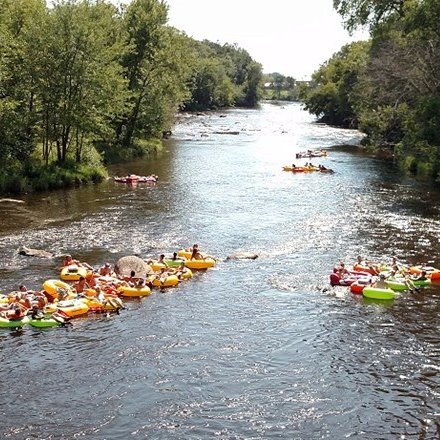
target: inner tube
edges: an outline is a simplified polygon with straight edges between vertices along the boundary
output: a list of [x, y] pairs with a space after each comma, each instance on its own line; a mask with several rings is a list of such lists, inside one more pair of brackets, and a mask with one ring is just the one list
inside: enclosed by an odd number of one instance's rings
[[50, 280], [46, 280], [43, 284], [43, 288], [46, 293], [53, 299], [58, 299], [60, 289], [67, 291], [68, 293], [72, 293], [71, 286], [68, 284], [60, 280], [54, 279], [48, 279]]
[[82, 315], [88, 313], [89, 309], [88, 305], [83, 302], [79, 300], [69, 300], [65, 301], [60, 301], [57, 305], [57, 310], [59, 310], [65, 314], [69, 317], [74, 317]]
[[87, 269], [84, 267], [74, 264], [62, 268], [61, 271], [60, 276], [61, 280], [72, 281], [76, 281], [83, 277], [85, 278], [87, 275]]
[[172, 287], [176, 286], [179, 282], [178, 276], [174, 275], [169, 275], [163, 279], [159, 279], [156, 275], [152, 275], [149, 279], [155, 287]]
[[124, 286], [120, 286], [116, 289], [121, 293], [121, 296], [128, 297], [139, 297], [146, 296], [150, 294], [151, 294], [151, 289], [147, 286], [145, 286], [140, 288], [136, 287]]
[[375, 299], [386, 300], [391, 300], [395, 298], [396, 294], [393, 290], [389, 288], [385, 289], [372, 287], [368, 286], [364, 288], [362, 293], [364, 297]]
[[27, 324], [29, 323], [29, 317], [25, 316], [18, 319], [10, 319], [2, 317], [0, 317], [0, 328], [17, 328], [22, 327]]
[[214, 267], [215, 265], [215, 260], [209, 257], [201, 260], [186, 260], [185, 262], [185, 266], [191, 269], [201, 270]]
[[62, 325], [62, 322], [61, 322], [50, 317], [44, 317], [40, 319], [38, 318], [32, 318], [29, 320], [29, 324], [33, 327], [38, 328], [47, 328], [56, 327]]

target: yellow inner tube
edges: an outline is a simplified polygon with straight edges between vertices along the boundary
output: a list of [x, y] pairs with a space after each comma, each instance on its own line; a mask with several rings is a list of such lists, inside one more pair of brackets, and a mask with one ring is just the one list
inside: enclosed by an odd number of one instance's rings
[[60, 280], [54, 279], [48, 279], [50, 280], [46, 280], [43, 284], [43, 287], [44, 291], [48, 293], [52, 298], [58, 298], [59, 288], [68, 292], [68, 294], [73, 295], [72, 289], [70, 285]]
[[57, 309], [60, 310], [70, 317], [73, 317], [85, 314], [87, 313], [89, 309], [88, 305], [79, 300], [70, 300], [66, 301], [62, 301], [57, 304]]
[[205, 258], [207, 259], [199, 260], [188, 260], [185, 262], [185, 266], [191, 269], [198, 269], [198, 270], [210, 268], [215, 266], [215, 260], [211, 258]]
[[169, 275], [165, 277], [161, 277], [159, 278], [155, 275], [149, 277], [149, 279], [155, 287], [172, 287], [176, 286], [179, 282], [178, 276], [174, 275]]
[[151, 289], [147, 286], [145, 286], [140, 288], [136, 287], [124, 286], [119, 286], [117, 290], [120, 292], [122, 296], [129, 297], [140, 297], [149, 295], [151, 293]]
[[156, 261], [151, 264], [151, 269], [152, 267], [153, 271], [159, 271], [163, 268], [168, 267], [164, 265], [166, 264], [160, 263], [159, 263]]
[[86, 278], [87, 274], [87, 269], [81, 266], [74, 265], [70, 265], [70, 266], [63, 267], [61, 270], [60, 276], [61, 280], [71, 281], [75, 281], [79, 280], [81, 276]]
[[190, 270], [192, 269], [186, 268], [187, 269], [182, 272], [181, 278], [187, 280], [185, 279], [190, 279], [193, 275], [192, 271]]
[[190, 251], [184, 250], [186, 249], [182, 249], [178, 251], [178, 255], [179, 257], [183, 257], [189, 259], [187, 258], [191, 258], [192, 252]]

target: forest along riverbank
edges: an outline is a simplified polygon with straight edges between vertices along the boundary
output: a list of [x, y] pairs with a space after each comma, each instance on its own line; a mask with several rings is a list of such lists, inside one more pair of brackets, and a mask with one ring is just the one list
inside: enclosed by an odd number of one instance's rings
[[[2, 223], [0, 234], [1, 293], [13, 290], [24, 281], [28, 288], [39, 288], [46, 279], [58, 276], [59, 257], [66, 252], [96, 267], [125, 255], [156, 255], [198, 242], [204, 252], [222, 258], [240, 250], [259, 254], [256, 260], [219, 261], [217, 268], [193, 278], [191, 283], [139, 300], [131, 300], [119, 316], [76, 319], [70, 329], [7, 331], [0, 333], [2, 365], [0, 380], [8, 383], [4, 401], [15, 401], [26, 392], [25, 418], [10, 405], [3, 405], [0, 433], [15, 440], [31, 436], [46, 437], [123, 438], [127, 437], [210, 438], [214, 435], [265, 438], [319, 438], [326, 435], [391, 438], [399, 436], [434, 438], [438, 430], [439, 339], [438, 330], [439, 294], [436, 287], [412, 296], [403, 295], [389, 304], [366, 303], [343, 288], [321, 292], [335, 261], [353, 262], [358, 253], [376, 259], [395, 255], [409, 263], [425, 260], [438, 267], [439, 227], [439, 194], [401, 176], [389, 162], [373, 158], [346, 144], [355, 144], [361, 134], [317, 124], [299, 105], [263, 105], [259, 110], [233, 110], [199, 116], [185, 116], [176, 128], [162, 155], [147, 163], [139, 162], [114, 166], [111, 174], [159, 175], [157, 186], [130, 186], [108, 181], [95, 186], [23, 197], [23, 204], [0, 204]], [[319, 161], [334, 170], [334, 174], [282, 172], [282, 165], [292, 163], [296, 151], [326, 148], [328, 157]], [[15, 252], [22, 245], [53, 252], [54, 259], [27, 258]], [[50, 410], [51, 418], [41, 417], [42, 400]], [[44, 372], [49, 369], [62, 377], [62, 385]], [[85, 378], [84, 371], [93, 372], [93, 384]], [[238, 135], [217, 134], [226, 131], [239, 131]]]

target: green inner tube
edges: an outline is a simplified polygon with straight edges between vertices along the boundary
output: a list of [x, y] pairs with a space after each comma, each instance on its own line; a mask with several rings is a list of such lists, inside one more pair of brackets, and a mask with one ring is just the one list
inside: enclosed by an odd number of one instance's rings
[[21, 327], [28, 323], [29, 323], [29, 319], [26, 315], [25, 317], [16, 320], [14, 319], [0, 318], [0, 328], [16, 328]]
[[396, 294], [393, 290], [389, 289], [385, 289], [370, 287], [368, 286], [363, 289], [363, 296], [367, 297], [368, 298], [386, 300], [390, 300], [395, 298]]
[[[402, 279], [396, 278], [398, 279], [390, 279], [385, 281], [388, 287], [395, 291], [402, 291], [409, 290], [411, 285], [411, 284], [408, 286], [403, 279]], [[411, 280], [410, 278], [409, 283], [411, 283], [417, 287], [423, 287], [431, 284], [431, 280]]]
[[187, 261], [179, 256], [178, 259], [174, 260], [170, 259], [164, 259], [165, 263], [170, 267], [178, 267], [181, 263]]
[[62, 325], [61, 324], [61, 323], [52, 318], [48, 318], [34, 319], [33, 318], [29, 320], [29, 324], [33, 327], [38, 328], [48, 328], [58, 326]]
[[394, 280], [388, 280], [386, 281], [385, 281], [387, 286], [391, 289], [395, 291], [404, 291], [409, 290], [409, 287], [403, 282], [398, 281]]

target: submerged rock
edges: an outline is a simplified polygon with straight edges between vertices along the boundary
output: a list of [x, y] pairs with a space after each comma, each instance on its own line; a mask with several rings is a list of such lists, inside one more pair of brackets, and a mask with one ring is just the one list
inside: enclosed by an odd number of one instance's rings
[[136, 272], [135, 273], [136, 277], [144, 277], [148, 273], [153, 272], [151, 266], [147, 264], [144, 260], [136, 256], [126, 256], [121, 258], [116, 262], [115, 267], [115, 273], [119, 275], [129, 277], [132, 271]]
[[36, 249], [25, 247], [27, 246], [23, 246], [18, 249], [18, 253], [21, 255], [28, 256], [34, 256], [44, 258], [52, 258], [53, 254], [47, 251], [43, 250]]
[[227, 257], [226, 260], [235, 259], [250, 259], [254, 260], [259, 257], [258, 256], [257, 254], [249, 252], [239, 252], [232, 254]]

